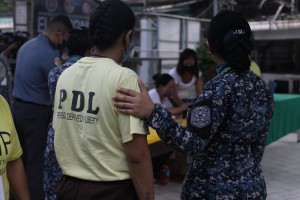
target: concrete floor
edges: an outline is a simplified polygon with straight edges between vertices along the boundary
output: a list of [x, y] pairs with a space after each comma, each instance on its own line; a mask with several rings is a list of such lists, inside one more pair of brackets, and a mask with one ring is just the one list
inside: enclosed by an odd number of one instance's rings
[[[292, 133], [287, 135], [279, 140], [267, 146], [265, 150], [264, 156], [262, 162], [262, 166], [265, 177], [267, 188], [268, 195], [267, 200], [300, 200], [300, 143], [297, 143], [297, 134]], [[169, 182], [169, 184], [164, 186], [159, 185], [155, 183], [155, 200], [180, 200], [181, 183], [175, 182]]]

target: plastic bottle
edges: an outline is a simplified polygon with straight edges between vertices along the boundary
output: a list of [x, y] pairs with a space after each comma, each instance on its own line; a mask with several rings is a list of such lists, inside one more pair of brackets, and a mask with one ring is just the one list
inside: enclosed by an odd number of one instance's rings
[[167, 185], [169, 181], [170, 174], [170, 170], [168, 165], [165, 164], [163, 165], [162, 166], [160, 177], [160, 182], [159, 180], [160, 185]]

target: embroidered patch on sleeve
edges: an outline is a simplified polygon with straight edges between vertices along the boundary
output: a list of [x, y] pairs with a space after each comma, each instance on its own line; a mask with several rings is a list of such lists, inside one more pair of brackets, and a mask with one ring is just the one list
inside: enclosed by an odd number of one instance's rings
[[57, 66], [61, 66], [62, 65], [62, 61], [59, 57], [55, 57], [54, 60], [55, 65]]
[[197, 101], [189, 111], [188, 116], [188, 128], [192, 133], [196, 134], [205, 139], [209, 137], [211, 135], [212, 121], [212, 103], [209, 101], [199, 101], [198, 103]]
[[194, 108], [191, 112], [191, 119], [190, 124], [195, 127], [200, 128], [202, 128], [210, 124], [211, 123], [210, 108], [207, 106], [201, 106]]

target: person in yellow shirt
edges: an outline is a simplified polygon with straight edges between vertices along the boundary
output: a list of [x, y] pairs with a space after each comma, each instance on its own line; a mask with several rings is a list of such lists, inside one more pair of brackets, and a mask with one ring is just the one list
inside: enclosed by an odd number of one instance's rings
[[0, 155], [0, 200], [9, 200], [9, 191], [13, 191], [12, 192], [16, 199], [21, 200], [30, 200], [29, 195], [25, 172], [23, 164], [21, 157], [22, 151], [16, 130], [13, 121], [11, 112], [7, 102], [4, 97], [0, 95]]
[[109, 1], [98, 1], [98, 5], [90, 15], [89, 28], [89, 39], [94, 47], [94, 51], [92, 55], [79, 60], [60, 75], [57, 83], [54, 104], [53, 126], [55, 131], [54, 142], [54, 147], [57, 159], [63, 173], [63, 177], [58, 187], [57, 194], [57, 199], [70, 200], [94, 199], [109, 200], [132, 200], [143, 199], [154, 200], [154, 193], [152, 163], [147, 141], [148, 128], [143, 120], [127, 115], [119, 114], [113, 104], [111, 96], [115, 95], [117, 87], [127, 87], [139, 92], [137, 73], [120, 65], [128, 58], [133, 47], [133, 39], [135, 19], [133, 11], [122, 0], [111, 0]]

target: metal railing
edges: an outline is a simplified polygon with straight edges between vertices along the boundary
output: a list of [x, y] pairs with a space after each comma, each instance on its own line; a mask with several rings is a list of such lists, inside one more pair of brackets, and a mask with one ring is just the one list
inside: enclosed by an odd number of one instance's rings
[[[166, 73], [168, 72], [170, 68], [175, 67], [178, 59], [177, 57], [169, 58], [149, 57], [145, 58], [130, 58], [125, 62], [122, 65], [131, 69], [137, 73], [147, 88], [148, 89], [150, 89], [154, 87], [154, 82], [152, 78], [154, 74], [161, 73]], [[144, 69], [148, 71], [145, 73]], [[143, 65], [146, 63], [147, 61], [147, 65]]]

